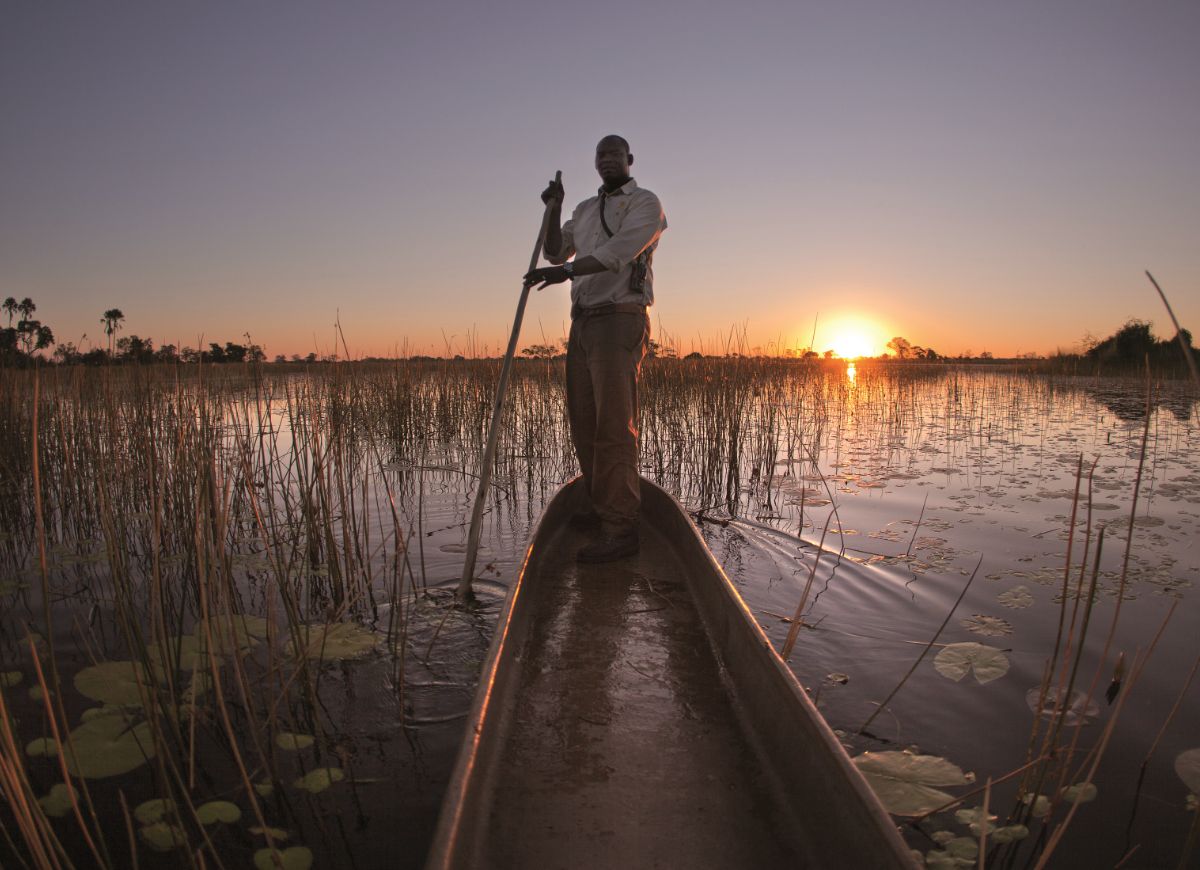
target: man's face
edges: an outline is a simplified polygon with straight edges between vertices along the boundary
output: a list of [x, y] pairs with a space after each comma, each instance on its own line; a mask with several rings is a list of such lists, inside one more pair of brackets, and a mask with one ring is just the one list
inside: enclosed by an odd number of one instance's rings
[[620, 140], [613, 138], [606, 138], [599, 142], [596, 149], [595, 166], [601, 178], [605, 183], [627, 177], [630, 173], [632, 157]]

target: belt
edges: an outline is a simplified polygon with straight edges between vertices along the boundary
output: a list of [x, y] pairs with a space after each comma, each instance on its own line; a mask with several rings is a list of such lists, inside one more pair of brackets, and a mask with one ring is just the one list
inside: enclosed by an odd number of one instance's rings
[[641, 314], [646, 314], [646, 306], [638, 303], [608, 303], [599, 306], [591, 307], [583, 307], [576, 304], [572, 306], [571, 313], [572, 319], [600, 316], [620, 313]]

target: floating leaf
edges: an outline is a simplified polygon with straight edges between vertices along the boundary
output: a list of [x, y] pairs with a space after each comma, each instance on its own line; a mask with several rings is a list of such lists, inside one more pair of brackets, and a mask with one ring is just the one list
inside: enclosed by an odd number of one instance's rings
[[212, 637], [212, 648], [216, 655], [225, 656], [250, 649], [257, 645], [258, 641], [241, 618], [235, 616], [231, 618], [215, 617], [210, 621], [207, 631], [203, 625], [196, 626], [195, 633], [202, 653], [207, 654], [210, 630]]
[[956, 838], [956, 834], [948, 830], [942, 830], [932, 834], [931, 839], [940, 845], [943, 845]]
[[27, 694], [32, 701], [41, 702], [44, 697], [44, 691], [41, 685], [39, 684], [30, 687]]
[[1038, 702], [1041, 692], [1040, 687], [1035, 687], [1026, 692], [1026, 701], [1031, 710], [1046, 719], [1052, 719], [1061, 712], [1063, 718], [1063, 723], [1068, 726], [1087, 723], [1099, 714], [1100, 708], [1096, 702], [1087, 700], [1087, 694], [1077, 690], [1071, 694], [1069, 703], [1064, 705], [1065, 710], [1057, 710], [1060, 690], [1056, 687], [1049, 690], [1039, 710]]
[[293, 782], [294, 787], [311, 792], [315, 794], [325, 790], [333, 784], [346, 778], [344, 773], [340, 768], [328, 767], [326, 768], [316, 768]]
[[935, 850], [926, 854], [926, 867], [936, 870], [951, 870], [955, 868], [975, 867], [978, 850], [978, 844], [976, 840], [966, 837], [955, 837], [945, 843], [944, 850]]
[[81, 725], [72, 732], [66, 745], [68, 771], [75, 776], [94, 779], [115, 776], [134, 770], [156, 755], [149, 724], [145, 721], [133, 726], [125, 716], [101, 716]]
[[189, 671], [206, 664], [206, 660], [202, 657], [200, 644], [195, 636], [191, 635], [169, 636], [165, 644], [152, 644], [147, 647], [147, 657], [157, 667], [163, 662], [176, 664], [180, 670]]
[[[354, 658], [364, 655], [374, 648], [377, 639], [373, 633], [359, 625], [351, 623], [339, 623], [328, 627], [321, 625], [309, 626], [304, 644], [304, 653], [308, 658], [341, 660]], [[289, 652], [294, 652], [294, 648], [289, 644]]]
[[[254, 862], [256, 870], [276, 870], [280, 868], [284, 870], [307, 870], [311, 868], [313, 859], [311, 851], [307, 847], [299, 846], [294, 846], [283, 850], [261, 849], [255, 853]], [[277, 864], [273, 856], [277, 854], [279, 863]]]
[[90, 699], [113, 705], [141, 705], [142, 699], [138, 687], [139, 680], [145, 686], [152, 684], [145, 669], [140, 663], [131, 661], [110, 661], [82, 669], [74, 677], [75, 688], [82, 694]]
[[58, 753], [58, 748], [53, 739], [43, 737], [34, 739], [28, 743], [25, 750], [26, 754], [32, 757], [55, 757]]
[[1095, 785], [1089, 782], [1080, 783], [1067, 787], [1062, 790], [1063, 799], [1071, 803], [1085, 803], [1094, 800], [1097, 795], [1098, 791]]
[[284, 732], [277, 734], [275, 740], [276, 744], [280, 749], [288, 751], [295, 751], [304, 749], [310, 746], [314, 743], [314, 737], [310, 735]]
[[1183, 752], [1175, 758], [1174, 767], [1177, 774], [1192, 793], [1200, 794], [1200, 748], [1195, 748]]
[[979, 614], [975, 614], [968, 618], [960, 620], [960, 624], [969, 631], [985, 636], [1003, 636], [1011, 634], [1012, 626], [1006, 620], [996, 617]]
[[139, 834], [142, 840], [155, 851], [165, 852], [187, 845], [187, 838], [185, 832], [177, 826], [160, 821], [141, 828]]
[[272, 827], [264, 828], [259, 826], [249, 827], [249, 832], [253, 834], [265, 836], [268, 832], [272, 839], [282, 841], [288, 839], [289, 835], [285, 830]]
[[1009, 670], [1010, 664], [1009, 660], [1002, 650], [973, 642], [963, 642], [948, 645], [939, 651], [934, 660], [934, 666], [942, 675], [956, 682], [960, 680], [969, 672], [973, 672], [976, 679], [980, 684], [985, 684], [1001, 677]]
[[0, 687], [5, 688], [10, 688], [19, 684], [23, 678], [22, 672], [18, 671], [7, 671], [5, 672], [0, 672]]
[[854, 758], [853, 762], [888, 811], [897, 815], [919, 815], [950, 801], [951, 796], [931, 786], [967, 785], [971, 780], [961, 769], [944, 758], [893, 751], [881, 752], [866, 752]]
[[239, 625], [249, 636], [260, 639], [266, 639], [268, 635], [269, 623], [267, 619], [254, 616], [236, 615], [231, 618], [235, 624]]
[[1022, 796], [1022, 802], [1026, 805], [1032, 804], [1031, 817], [1038, 819], [1045, 818], [1049, 813], [1051, 808], [1051, 804], [1048, 797], [1044, 795], [1035, 795], [1031, 793], [1027, 793]]
[[994, 843], [1006, 843], [1025, 839], [1029, 834], [1029, 829], [1024, 825], [1017, 824], [997, 828], [989, 834], [990, 841]]
[[96, 707], [85, 709], [81, 715], [81, 722], [88, 722], [100, 717], [118, 715], [126, 716], [127, 718], [140, 709], [140, 705], [129, 707], [118, 705], [106, 705], [100, 707]]
[[960, 809], [956, 811], [955, 818], [961, 824], [967, 825], [973, 834], [978, 837], [984, 828], [989, 834], [995, 827], [992, 823], [997, 819], [997, 815], [986, 813], [981, 806], [967, 809]]
[[274, 784], [269, 781], [264, 781], [262, 782], [254, 783], [254, 789], [258, 795], [265, 797], [270, 796], [274, 790]]
[[40, 805], [45, 813], [49, 816], [57, 818], [63, 817], [72, 811], [72, 797], [75, 793], [73, 788], [64, 783], [56, 783], [50, 790], [48, 794], [38, 799]]
[[998, 601], [1004, 606], [1009, 608], [1020, 609], [1026, 608], [1033, 605], [1034, 599], [1027, 587], [1022, 584], [1010, 590], [1000, 593], [997, 597]]
[[171, 799], [155, 798], [139, 804], [134, 811], [134, 816], [139, 823], [147, 825], [162, 821], [165, 816], [175, 811], [175, 804]]
[[196, 817], [202, 825], [211, 825], [217, 823], [233, 824], [239, 820], [242, 814], [240, 809], [237, 805], [227, 801], [210, 801], [196, 808]]

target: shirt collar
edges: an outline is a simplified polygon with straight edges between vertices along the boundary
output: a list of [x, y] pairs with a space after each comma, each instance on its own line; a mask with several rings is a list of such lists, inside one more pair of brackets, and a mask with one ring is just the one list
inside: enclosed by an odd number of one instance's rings
[[[612, 193], [607, 195], [611, 197], [623, 194], [630, 194], [638, 187], [635, 179], [631, 177], [625, 184]], [[603, 185], [598, 189], [598, 196], [605, 196], [606, 194]]]

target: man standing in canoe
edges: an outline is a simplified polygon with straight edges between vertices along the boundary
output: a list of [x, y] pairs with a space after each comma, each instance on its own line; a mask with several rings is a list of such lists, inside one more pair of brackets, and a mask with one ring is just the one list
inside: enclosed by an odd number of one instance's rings
[[600, 537], [580, 550], [576, 558], [582, 562], [607, 562], [637, 553], [639, 547], [638, 524], [640, 493], [638, 470], [638, 381], [650, 334], [648, 308], [653, 302], [652, 256], [666, 223], [660, 200], [629, 176], [634, 157], [625, 138], [608, 134], [596, 145], [595, 166], [603, 184], [596, 195], [581, 202], [560, 229], [563, 185], [552, 181], [541, 196], [551, 209], [544, 250], [552, 265], [527, 272], [525, 282], [542, 287], [570, 280], [572, 309], [566, 368], [567, 406], [572, 439], [592, 506], [572, 519], [573, 526], [600, 530]]

